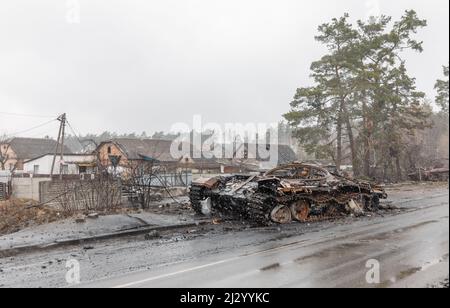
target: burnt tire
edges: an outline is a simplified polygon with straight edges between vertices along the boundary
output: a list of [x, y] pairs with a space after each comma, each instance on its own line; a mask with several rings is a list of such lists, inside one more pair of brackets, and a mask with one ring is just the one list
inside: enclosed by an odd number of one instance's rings
[[290, 209], [292, 216], [292, 218], [300, 222], [305, 222], [308, 220], [311, 210], [310, 202], [306, 200], [300, 200], [296, 202], [295, 202], [290, 205]]
[[292, 215], [291, 210], [288, 206], [283, 205], [279, 205], [272, 210], [270, 216], [272, 221], [279, 224], [287, 224], [291, 223], [293, 219]]

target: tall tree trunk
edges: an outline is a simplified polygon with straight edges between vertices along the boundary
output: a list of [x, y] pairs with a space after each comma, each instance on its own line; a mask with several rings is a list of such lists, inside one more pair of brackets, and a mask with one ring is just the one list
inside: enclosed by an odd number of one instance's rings
[[371, 150], [370, 141], [371, 136], [370, 133], [367, 133], [365, 137], [364, 144], [364, 165], [363, 163], [364, 169], [364, 174], [366, 177], [370, 177], [371, 175], [370, 153]]
[[363, 170], [364, 174], [366, 177], [370, 177], [371, 175], [370, 155], [371, 149], [371, 142], [370, 142], [372, 137], [371, 134], [370, 119], [369, 121], [368, 114], [367, 105], [365, 101], [363, 101], [363, 123], [364, 127], [363, 140], [364, 147], [363, 164]]
[[336, 166], [336, 167], [339, 171], [341, 169], [342, 161], [342, 143], [343, 117], [343, 100], [341, 100], [340, 108], [338, 117], [337, 122], [337, 129], [336, 127], [337, 133], [337, 153], [335, 162]]
[[352, 164], [353, 172], [354, 176], [358, 176], [360, 175], [359, 164], [356, 149], [355, 138], [353, 132], [352, 126], [351, 124], [349, 112], [349, 111], [344, 101], [342, 105], [343, 117], [345, 122], [347, 134], [348, 137], [351, 154], [352, 160]]
[[[341, 169], [342, 161], [342, 140], [343, 120], [343, 116], [345, 104], [345, 96], [342, 94], [340, 94], [339, 101], [339, 112], [337, 122], [337, 154], [336, 161], [335, 161], [337, 169], [339, 170]], [[341, 80], [340, 71], [338, 66], [335, 66], [335, 72], [339, 85], [342, 91], [342, 85]], [[338, 43], [338, 51], [340, 54], [340, 46]]]
[[400, 160], [400, 156], [398, 152], [397, 151], [396, 158], [396, 165], [397, 177], [397, 181], [401, 181], [402, 179], [402, 173]]
[[383, 181], [385, 182], [387, 181], [388, 167], [388, 160], [386, 159], [384, 159], [383, 168]]

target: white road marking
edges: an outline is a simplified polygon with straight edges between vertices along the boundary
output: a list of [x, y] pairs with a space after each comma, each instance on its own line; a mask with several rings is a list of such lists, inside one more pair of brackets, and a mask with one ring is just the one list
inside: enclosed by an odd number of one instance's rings
[[241, 256], [223, 260], [187, 269], [175, 272], [148, 278], [141, 280], [128, 283], [112, 287], [114, 289], [127, 288], [132, 287], [143, 284], [149, 282], [182, 274], [199, 270], [213, 266], [235, 261], [241, 259], [252, 256], [260, 255], [261, 254], [280, 250], [292, 247], [304, 243], [304, 241], [299, 241], [301, 242], [296, 242], [289, 244], [283, 246], [248, 254]]
[[240, 258], [237, 258], [239, 257], [233, 258], [216, 262], [204, 265], [191, 268], [171, 273], [157, 276], [125, 284], [113, 287], [114, 289], [127, 288], [131, 287], [145, 283], [156, 280], [170, 277], [185, 273], [194, 271], [221, 264], [233, 261], [234, 261]]

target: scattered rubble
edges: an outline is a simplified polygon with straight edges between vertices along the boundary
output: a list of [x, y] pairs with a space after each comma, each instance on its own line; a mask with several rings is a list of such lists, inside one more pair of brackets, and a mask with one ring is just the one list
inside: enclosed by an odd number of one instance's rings
[[153, 231], [145, 235], [145, 240], [152, 240], [156, 239], [161, 238], [161, 236], [159, 232], [157, 231]]
[[363, 182], [348, 179], [337, 174], [331, 174], [327, 169], [311, 164], [294, 163], [277, 168], [268, 172], [262, 176], [250, 175], [238, 175], [197, 180], [191, 185], [190, 196], [192, 208], [199, 214], [208, 215], [212, 213], [261, 224], [268, 224], [272, 222], [283, 224], [289, 223], [295, 220], [302, 222], [341, 215], [351, 215], [358, 216], [363, 215], [365, 211], [376, 211], [379, 207], [380, 199], [386, 199], [387, 195], [382, 187]]
[[97, 219], [99, 218], [99, 214], [97, 213], [91, 213], [87, 215], [87, 218], [92, 219]]
[[449, 168], [432, 168], [430, 169], [418, 168], [412, 172], [408, 174], [409, 179], [413, 181], [432, 181], [430, 182], [448, 181], [449, 179]]
[[428, 288], [435, 289], [448, 289], [449, 287], [449, 278], [448, 278], [443, 281], [432, 285], [429, 285]]
[[86, 217], [84, 216], [79, 216], [75, 218], [75, 222], [79, 224], [85, 223], [86, 221]]

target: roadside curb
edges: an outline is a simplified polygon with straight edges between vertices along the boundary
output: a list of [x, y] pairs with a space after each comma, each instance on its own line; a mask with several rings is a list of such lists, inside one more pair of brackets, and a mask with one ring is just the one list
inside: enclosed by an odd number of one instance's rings
[[57, 240], [51, 243], [34, 245], [20, 246], [2, 250], [0, 250], [0, 258], [4, 258], [11, 257], [26, 253], [50, 250], [66, 246], [82, 245], [88, 243], [116, 238], [145, 234], [154, 231], [168, 231], [186, 228], [190, 228], [212, 224], [211, 220], [202, 220], [197, 222], [185, 224], [164, 226], [144, 226], [112, 233], [102, 234], [94, 236], [65, 240]]

